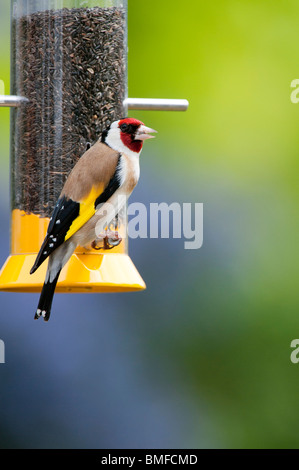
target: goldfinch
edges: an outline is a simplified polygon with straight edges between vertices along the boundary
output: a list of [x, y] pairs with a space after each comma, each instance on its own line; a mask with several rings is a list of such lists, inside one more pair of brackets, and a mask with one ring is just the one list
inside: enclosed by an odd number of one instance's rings
[[151, 135], [155, 130], [145, 126], [141, 121], [133, 118], [125, 118], [112, 123], [110, 127], [102, 133], [101, 139], [88, 149], [78, 161], [69, 175], [65, 183], [50, 220], [45, 238], [30, 273], [33, 274], [44, 261], [49, 257], [47, 270], [37, 309], [34, 318], [44, 317], [45, 322], [49, 320], [54, 292], [61, 271], [78, 245], [84, 247], [92, 244], [97, 237], [96, 228], [99, 223], [103, 229], [118, 213], [138, 182], [140, 172], [139, 159], [144, 140], [155, 137]]

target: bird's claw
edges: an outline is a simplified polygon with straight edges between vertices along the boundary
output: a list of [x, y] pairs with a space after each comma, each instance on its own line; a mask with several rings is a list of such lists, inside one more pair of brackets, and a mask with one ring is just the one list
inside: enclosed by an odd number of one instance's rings
[[97, 245], [97, 241], [95, 239], [91, 244], [92, 249], [96, 250], [100, 250], [103, 248]]
[[103, 240], [103, 246], [98, 246], [97, 244], [97, 240], [94, 240], [91, 245], [93, 249], [98, 250], [105, 249], [103, 250], [108, 250], [112, 249], [117, 246], [121, 243], [122, 239], [118, 233], [119, 232], [115, 232], [107, 231], [101, 240]]

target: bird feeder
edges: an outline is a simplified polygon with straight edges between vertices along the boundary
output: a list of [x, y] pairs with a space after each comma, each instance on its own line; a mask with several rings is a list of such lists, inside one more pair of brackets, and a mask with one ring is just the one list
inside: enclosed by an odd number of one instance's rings
[[[0, 273], [0, 290], [20, 292], [40, 292], [45, 276], [46, 262], [33, 275], [29, 274], [46, 233], [49, 220], [64, 183], [72, 168], [88, 147], [99, 139], [103, 130], [113, 121], [127, 115], [128, 109], [185, 110], [189, 104], [184, 100], [169, 100], [131, 99], [127, 97], [127, 1], [117, 0], [11, 0], [11, 96], [0, 96], [0, 106], [11, 106], [10, 157], [11, 225], [10, 254]], [[120, 292], [141, 290], [146, 287], [128, 254], [127, 218], [125, 209], [116, 222], [123, 242], [111, 249], [78, 248], [62, 271], [56, 288], [57, 292]]]

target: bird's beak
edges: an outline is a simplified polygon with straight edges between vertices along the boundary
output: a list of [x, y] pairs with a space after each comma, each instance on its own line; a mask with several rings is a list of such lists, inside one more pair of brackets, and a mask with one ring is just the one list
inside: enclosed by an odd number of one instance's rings
[[135, 137], [135, 140], [141, 140], [143, 141], [147, 139], [154, 138], [155, 136], [149, 134], [154, 133], [158, 132], [157, 131], [148, 127], [144, 126], [145, 125], [140, 125], [137, 130]]

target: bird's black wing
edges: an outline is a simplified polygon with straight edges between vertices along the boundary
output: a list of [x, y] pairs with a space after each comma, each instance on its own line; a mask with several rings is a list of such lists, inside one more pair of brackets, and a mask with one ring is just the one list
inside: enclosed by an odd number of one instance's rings
[[58, 201], [55, 207], [47, 229], [47, 233], [30, 273], [33, 274], [36, 270], [50, 254], [64, 242], [66, 235], [75, 219], [79, 216], [80, 208], [80, 203], [67, 198], [63, 195]]

